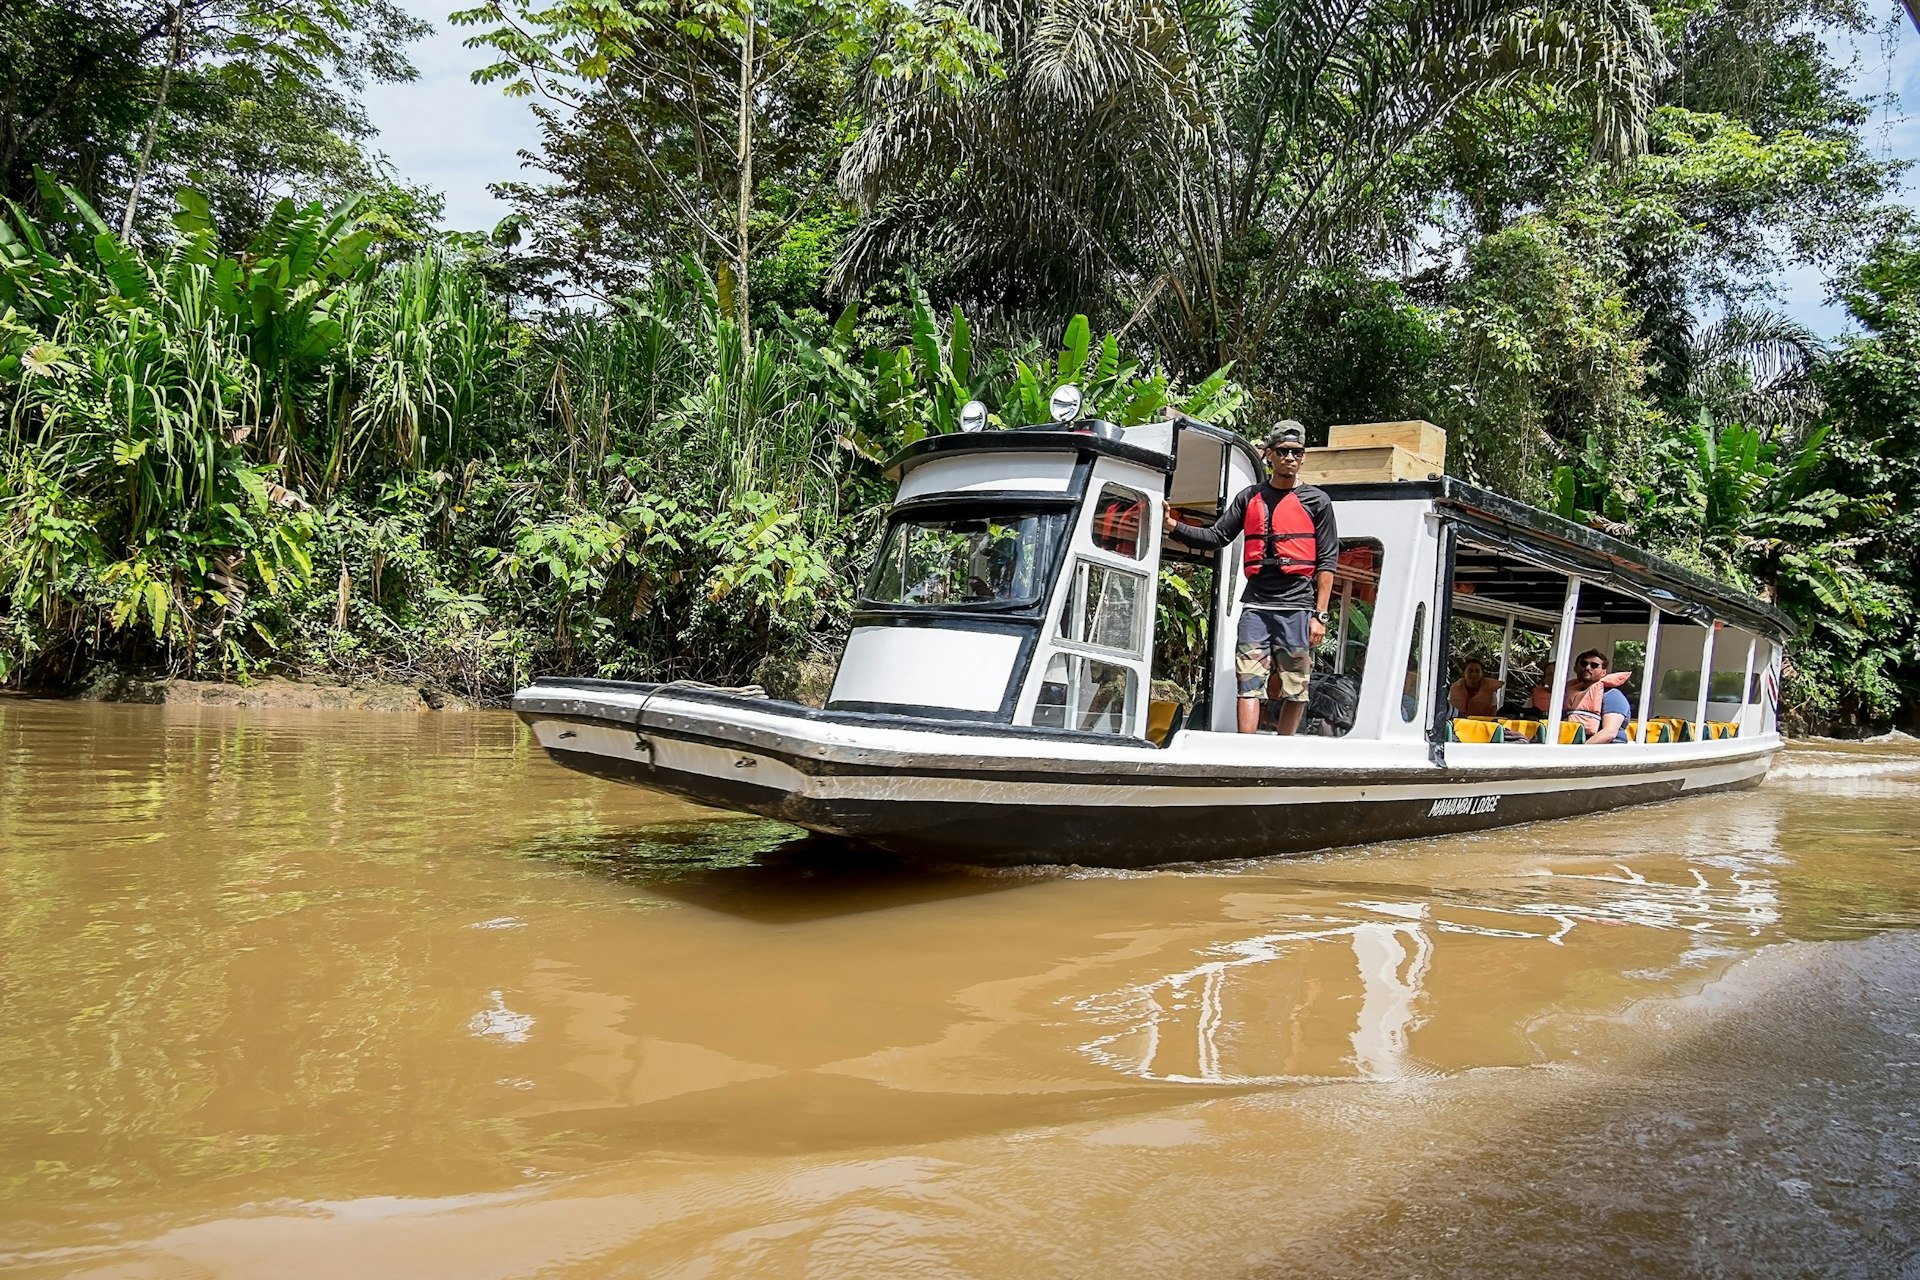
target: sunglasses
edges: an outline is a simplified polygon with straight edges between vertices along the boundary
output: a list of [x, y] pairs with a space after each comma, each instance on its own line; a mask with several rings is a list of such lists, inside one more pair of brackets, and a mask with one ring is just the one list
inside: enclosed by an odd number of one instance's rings
[[1304, 457], [1305, 449], [1300, 447], [1285, 447], [1269, 448], [1268, 452], [1278, 457]]
[[1597, 660], [1589, 660], [1579, 664], [1584, 669], [1605, 669], [1606, 665], [1604, 662]]

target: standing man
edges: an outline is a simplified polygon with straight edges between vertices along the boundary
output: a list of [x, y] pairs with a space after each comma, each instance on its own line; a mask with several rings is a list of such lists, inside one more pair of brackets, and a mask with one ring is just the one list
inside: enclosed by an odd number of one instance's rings
[[1306, 450], [1304, 428], [1294, 420], [1282, 420], [1268, 435], [1261, 449], [1270, 469], [1270, 479], [1238, 494], [1211, 527], [1182, 525], [1170, 506], [1163, 522], [1169, 537], [1201, 549], [1218, 549], [1244, 533], [1245, 605], [1238, 628], [1236, 650], [1238, 731], [1251, 734], [1258, 728], [1260, 701], [1273, 675], [1278, 675], [1283, 702], [1277, 732], [1287, 736], [1297, 731], [1307, 704], [1313, 647], [1325, 637], [1339, 541], [1331, 500], [1320, 488], [1297, 483]]

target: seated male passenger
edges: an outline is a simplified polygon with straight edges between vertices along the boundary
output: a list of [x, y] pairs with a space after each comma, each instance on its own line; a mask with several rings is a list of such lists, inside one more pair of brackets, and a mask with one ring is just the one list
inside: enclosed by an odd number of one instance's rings
[[1587, 744], [1592, 745], [1626, 740], [1625, 725], [1632, 715], [1631, 705], [1618, 686], [1631, 679], [1631, 672], [1611, 673], [1609, 660], [1597, 650], [1590, 649], [1580, 654], [1574, 663], [1575, 677], [1567, 682], [1564, 701], [1568, 718], [1583, 724], [1588, 730]]
[[1499, 686], [1488, 680], [1481, 660], [1469, 658], [1463, 666], [1461, 678], [1450, 686], [1447, 698], [1455, 716], [1469, 716], [1489, 717], [1497, 715]]

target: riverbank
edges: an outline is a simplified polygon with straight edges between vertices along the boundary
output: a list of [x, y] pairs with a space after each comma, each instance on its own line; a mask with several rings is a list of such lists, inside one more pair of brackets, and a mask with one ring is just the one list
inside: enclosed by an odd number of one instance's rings
[[[104, 668], [86, 682], [70, 690], [43, 690], [40, 695], [83, 701], [250, 709], [394, 712], [460, 712], [483, 708], [504, 708], [511, 703], [510, 693], [496, 698], [462, 695], [434, 685], [413, 685], [394, 682], [356, 682], [324, 677], [302, 678], [270, 676], [248, 681], [209, 681], [135, 675]], [[757, 667], [753, 686], [772, 696], [818, 707], [825, 703], [833, 679], [835, 662], [815, 656], [797, 660], [770, 660]]]
[[464, 698], [440, 689], [391, 683], [356, 684], [271, 677], [249, 682], [230, 682], [143, 678], [110, 672], [71, 693], [70, 697], [82, 701], [281, 710], [340, 710], [382, 712], [460, 712], [487, 705], [506, 705]]

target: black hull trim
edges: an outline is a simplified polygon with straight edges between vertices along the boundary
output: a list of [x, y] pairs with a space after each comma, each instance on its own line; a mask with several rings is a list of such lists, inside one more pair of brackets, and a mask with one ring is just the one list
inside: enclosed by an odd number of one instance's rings
[[[608, 780], [645, 786], [707, 804], [750, 812], [909, 856], [992, 866], [1047, 864], [1134, 868], [1173, 863], [1303, 854], [1351, 845], [1470, 832], [1671, 799], [1683, 794], [1682, 780], [1623, 781], [1620, 785], [1504, 794], [1472, 793], [1437, 800], [1430, 796], [1298, 803], [1231, 803], [1153, 807], [928, 801], [816, 800], [761, 786], [598, 755], [549, 749], [549, 757], [562, 766]], [[1732, 782], [1686, 790], [1691, 795], [1752, 787], [1765, 775], [1763, 770]]]

